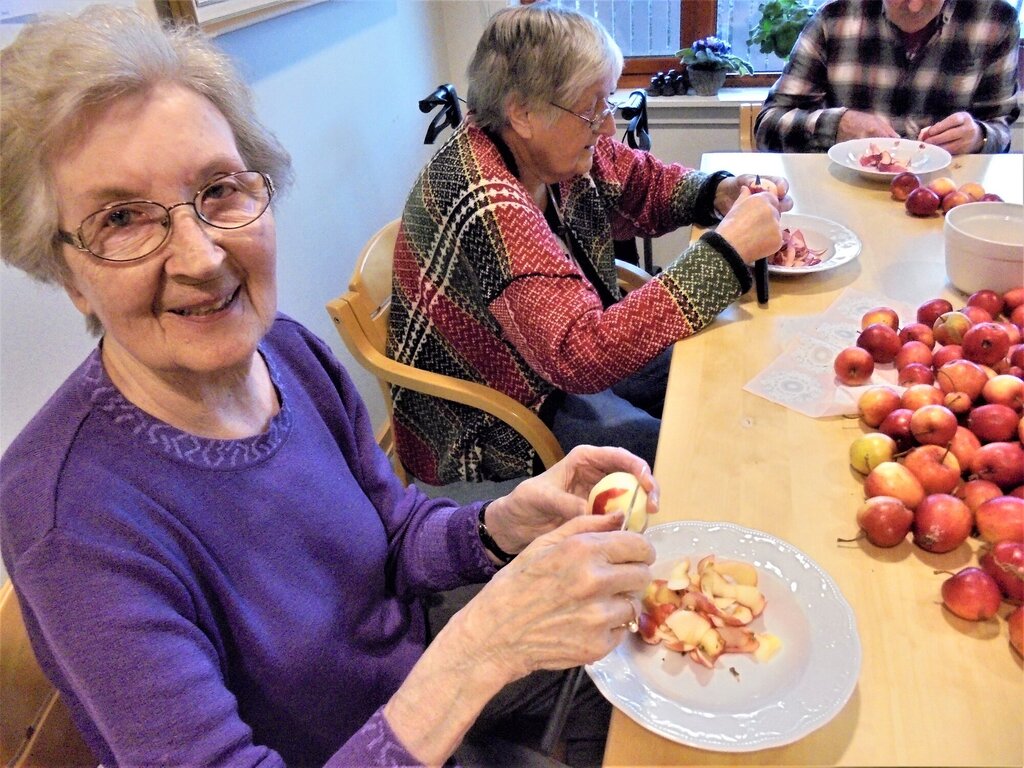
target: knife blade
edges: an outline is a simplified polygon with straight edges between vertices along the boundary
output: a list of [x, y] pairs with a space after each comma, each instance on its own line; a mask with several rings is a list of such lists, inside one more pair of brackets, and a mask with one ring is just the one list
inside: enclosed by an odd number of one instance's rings
[[628, 530], [629, 523], [633, 512], [633, 508], [640, 492], [640, 482], [637, 480], [634, 490], [625, 511], [625, 515], [623, 523], [620, 530]]

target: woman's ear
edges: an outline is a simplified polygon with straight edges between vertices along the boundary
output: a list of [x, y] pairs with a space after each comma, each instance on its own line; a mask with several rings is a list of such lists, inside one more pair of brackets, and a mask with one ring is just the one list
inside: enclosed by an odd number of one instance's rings
[[78, 310], [86, 317], [90, 317], [92, 313], [89, 300], [78, 288], [74, 283], [73, 277], [67, 274], [62, 281], [62, 286], [71, 301]]
[[510, 127], [521, 139], [531, 139], [533, 132], [533, 124], [538, 116], [518, 95], [510, 95], [506, 102], [506, 116]]

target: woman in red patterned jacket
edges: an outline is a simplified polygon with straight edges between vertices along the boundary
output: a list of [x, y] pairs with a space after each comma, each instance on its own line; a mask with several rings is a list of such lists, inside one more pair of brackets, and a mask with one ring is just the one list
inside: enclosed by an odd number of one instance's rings
[[[395, 252], [388, 354], [401, 362], [497, 388], [540, 414], [565, 449], [584, 443], [621, 445], [654, 463], [671, 344], [700, 330], [752, 286], [749, 265], [781, 247], [779, 211], [791, 207], [786, 180], [775, 178], [779, 193], [749, 193], [753, 177], [703, 173], [659, 160], [614, 140], [612, 95], [624, 62], [618, 46], [595, 20], [573, 11], [537, 4], [505, 8], [489, 20], [469, 68], [468, 119], [436, 154], [418, 178], [406, 204]], [[511, 428], [483, 412], [396, 387], [393, 391], [396, 443], [403, 463], [420, 480], [437, 485], [460, 480], [500, 480], [533, 473], [535, 456], [527, 442]], [[616, 283], [613, 240], [663, 234], [689, 224], [716, 225], [645, 286], [622, 297]]]

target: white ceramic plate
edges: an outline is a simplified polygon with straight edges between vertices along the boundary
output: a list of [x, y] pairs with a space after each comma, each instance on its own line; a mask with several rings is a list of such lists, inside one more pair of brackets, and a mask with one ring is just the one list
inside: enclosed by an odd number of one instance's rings
[[837, 164], [852, 170], [867, 178], [887, 182], [901, 171], [880, 171], [875, 167], [861, 165], [861, 158], [872, 151], [872, 146], [889, 151], [895, 159], [908, 166], [909, 170], [917, 174], [926, 174], [942, 170], [951, 164], [952, 157], [947, 151], [937, 146], [914, 140], [873, 138], [851, 140], [834, 145], [828, 151], [828, 157]]
[[767, 533], [727, 523], [679, 522], [655, 526], [646, 533], [657, 552], [654, 577], [665, 578], [673, 563], [688, 555], [693, 560], [707, 554], [749, 562], [759, 569], [759, 587], [768, 601], [764, 613], [749, 626], [756, 631], [770, 631], [782, 640], [782, 648], [769, 662], [759, 663], [749, 654], [720, 655], [715, 669], [704, 668], [682, 654], [644, 643], [638, 636], [630, 635], [610, 654], [586, 670], [608, 700], [642, 726], [672, 741], [713, 751], [748, 752], [792, 743], [828, 723], [845, 706], [858, 680], [862, 654], [855, 619], [851, 609], [831, 577], [803, 552]]
[[856, 258], [861, 252], [862, 244], [858, 236], [846, 227], [834, 221], [819, 217], [788, 212], [781, 214], [780, 221], [782, 227], [792, 230], [799, 229], [804, 236], [807, 246], [814, 250], [824, 250], [819, 263], [809, 266], [779, 266], [769, 263], [768, 268], [771, 274], [797, 275], [834, 269]]

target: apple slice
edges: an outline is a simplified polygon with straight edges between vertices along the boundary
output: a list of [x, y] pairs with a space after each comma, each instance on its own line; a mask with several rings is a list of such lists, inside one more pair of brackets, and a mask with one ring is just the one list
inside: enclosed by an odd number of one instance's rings
[[712, 629], [710, 621], [697, 612], [684, 609], [679, 609], [668, 616], [664, 622], [680, 642], [697, 647], [705, 633]]
[[728, 560], [720, 560], [715, 563], [714, 568], [719, 574], [730, 579], [736, 584], [752, 586], [757, 586], [758, 582], [758, 576], [756, 568], [749, 564], [740, 561]]
[[756, 633], [755, 636], [758, 642], [758, 647], [753, 653], [754, 657], [760, 662], [767, 662], [776, 655], [782, 646], [781, 640], [776, 636], [770, 633], [765, 632], [763, 633]]
[[691, 582], [689, 575], [690, 562], [689, 558], [685, 558], [674, 565], [669, 575], [667, 582], [667, 587], [672, 590], [679, 591], [687, 589]]

